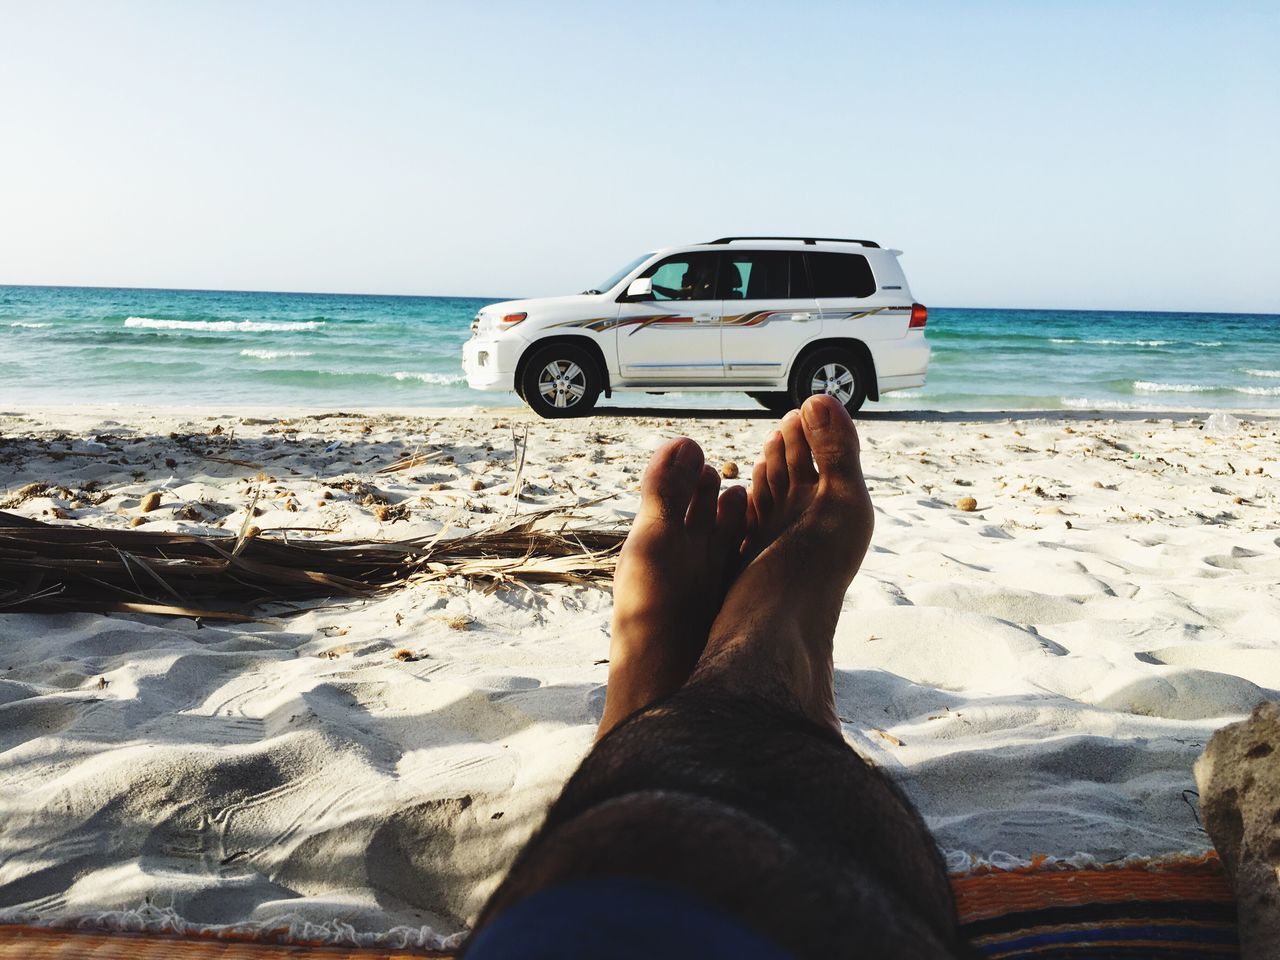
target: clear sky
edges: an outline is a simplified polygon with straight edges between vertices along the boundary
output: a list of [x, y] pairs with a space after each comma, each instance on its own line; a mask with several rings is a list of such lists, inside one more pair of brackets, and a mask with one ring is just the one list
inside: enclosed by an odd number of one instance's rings
[[1219, 2], [713, 3], [424, 2], [0, 0], [0, 282], [506, 296], [574, 292], [597, 283], [632, 256], [659, 246], [745, 232], [867, 237], [900, 249], [915, 295], [929, 305], [1280, 311], [1280, 4]]

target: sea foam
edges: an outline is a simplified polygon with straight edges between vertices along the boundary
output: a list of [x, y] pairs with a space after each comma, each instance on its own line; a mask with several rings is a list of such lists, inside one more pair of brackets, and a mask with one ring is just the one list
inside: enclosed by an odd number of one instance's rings
[[171, 320], [142, 317], [127, 317], [124, 323], [125, 328], [139, 328], [200, 331], [209, 332], [301, 332], [317, 330], [324, 325], [324, 321], [282, 321], [278, 322], [258, 321], [243, 321]]
[[1164, 392], [1191, 393], [1214, 392], [1220, 390], [1220, 387], [1198, 384], [1171, 384], [1138, 380], [1133, 383], [1133, 387], [1136, 391], [1149, 392]]
[[436, 385], [455, 385], [465, 382], [465, 377], [458, 375], [453, 375], [430, 372], [411, 372], [399, 371], [392, 374], [395, 379], [400, 381], [409, 380], [418, 380], [424, 383]]
[[255, 349], [241, 349], [240, 356], [264, 360], [271, 360], [283, 358], [300, 358], [314, 355], [309, 351]]
[[1156, 347], [1171, 345], [1178, 341], [1156, 339], [1154, 340], [1127, 340], [1105, 339], [1090, 339], [1083, 342], [1098, 345], [1131, 346]]
[[1280, 378], [1280, 369], [1256, 369], [1246, 368], [1242, 371], [1247, 375], [1262, 378]]
[[37, 329], [45, 328], [52, 325], [49, 323], [36, 323], [15, 321], [10, 323], [9, 326], [14, 328]]

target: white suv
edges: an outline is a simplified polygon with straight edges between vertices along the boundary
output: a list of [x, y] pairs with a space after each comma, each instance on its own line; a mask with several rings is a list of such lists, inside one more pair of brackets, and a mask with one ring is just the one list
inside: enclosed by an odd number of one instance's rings
[[744, 391], [770, 410], [782, 412], [819, 393], [836, 394], [851, 412], [887, 391], [923, 385], [931, 350], [923, 335], [928, 311], [913, 299], [897, 258], [901, 254], [870, 241], [814, 238], [728, 237], [706, 243], [669, 248], [638, 257], [599, 287], [578, 295], [503, 302], [483, 308], [472, 323], [472, 337], [464, 346], [463, 368], [472, 389], [513, 390], [544, 418], [588, 414], [602, 391]]

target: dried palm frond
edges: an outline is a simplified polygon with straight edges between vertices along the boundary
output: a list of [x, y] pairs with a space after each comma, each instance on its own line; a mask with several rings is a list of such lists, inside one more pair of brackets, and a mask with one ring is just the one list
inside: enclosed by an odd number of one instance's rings
[[592, 583], [609, 580], [625, 531], [571, 525], [572, 515], [554, 508], [510, 518], [486, 528], [447, 538], [436, 536], [394, 542], [309, 540], [284, 541], [262, 536], [248, 538], [48, 524], [0, 512], [0, 611], [127, 611], [238, 620], [250, 619], [247, 612], [261, 603], [377, 594], [412, 582], [458, 576], [499, 586], [514, 582]]

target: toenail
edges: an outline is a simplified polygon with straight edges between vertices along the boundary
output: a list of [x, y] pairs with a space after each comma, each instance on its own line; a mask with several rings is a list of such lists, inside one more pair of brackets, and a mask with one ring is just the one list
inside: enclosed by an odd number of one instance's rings
[[830, 424], [831, 412], [827, 403], [814, 398], [804, 404], [801, 410], [801, 414], [808, 425], [813, 428], [824, 428]]
[[696, 445], [691, 441], [678, 442], [677, 449], [673, 461], [676, 466], [684, 467], [693, 465], [696, 460]]
[[800, 414], [799, 410], [794, 409], [787, 412], [782, 419], [785, 422], [799, 418]]

